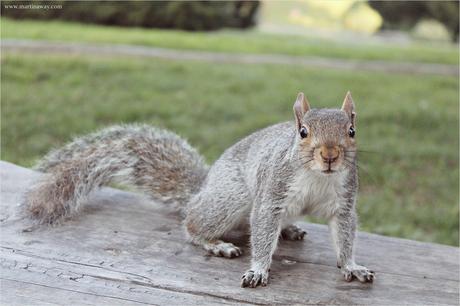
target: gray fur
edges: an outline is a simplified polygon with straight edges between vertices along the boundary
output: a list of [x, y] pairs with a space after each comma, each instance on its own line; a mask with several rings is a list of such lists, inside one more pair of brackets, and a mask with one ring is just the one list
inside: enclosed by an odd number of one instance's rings
[[[50, 153], [38, 168], [49, 172], [27, 196], [29, 211], [43, 222], [54, 222], [60, 218], [75, 213], [84, 199], [93, 189], [113, 181], [131, 184], [160, 200], [183, 204], [184, 222], [186, 232], [191, 242], [202, 247], [212, 255], [230, 257], [240, 256], [243, 252], [237, 247], [220, 239], [232, 229], [250, 226], [252, 259], [250, 268], [243, 276], [242, 287], [267, 286], [272, 257], [280, 235], [289, 239], [301, 240], [305, 234], [291, 223], [307, 213], [328, 219], [337, 255], [337, 262], [345, 279], [350, 280], [355, 277], [364, 282], [373, 280], [373, 272], [354, 263], [353, 249], [357, 220], [355, 210], [356, 195], [358, 186], [356, 150], [356, 142], [347, 134], [350, 126], [355, 127], [354, 103], [348, 93], [342, 109], [311, 109], [304, 96], [300, 94], [294, 106], [295, 121], [277, 124], [251, 134], [226, 150], [209, 170], [198, 153], [183, 140], [171, 132], [145, 126], [125, 126], [112, 128], [78, 139], [61, 149]], [[298, 132], [301, 127], [308, 129], [308, 136], [303, 140]], [[337, 160], [325, 162], [324, 155], [337, 154]]]
[[126, 125], [111, 127], [75, 140], [62, 148], [51, 152], [36, 166], [38, 170], [47, 172], [26, 195], [26, 200], [29, 212], [41, 223], [54, 223], [65, 217], [71, 216], [78, 212], [88, 195], [96, 188], [114, 182], [132, 186], [163, 202], [177, 203], [182, 207], [192, 194], [197, 192], [207, 173], [208, 169], [200, 155], [184, 140], [172, 132], [144, 125]]

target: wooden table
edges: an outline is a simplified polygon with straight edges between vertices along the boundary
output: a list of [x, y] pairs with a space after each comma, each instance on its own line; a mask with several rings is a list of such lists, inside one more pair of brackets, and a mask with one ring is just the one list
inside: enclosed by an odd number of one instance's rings
[[281, 241], [274, 257], [269, 286], [255, 289], [240, 288], [240, 278], [249, 265], [247, 236], [238, 239], [236, 233], [229, 239], [244, 248], [245, 255], [234, 260], [207, 256], [204, 251], [187, 243], [178, 217], [166, 207], [135, 194], [107, 188], [95, 193], [81, 215], [56, 227], [44, 227], [30, 231], [30, 221], [21, 218], [19, 206], [23, 192], [39, 174], [5, 162], [0, 162], [1, 180], [1, 305], [138, 305], [142, 304], [169, 305], [247, 304], [392, 304], [459, 304], [459, 248], [380, 236], [359, 232], [356, 260], [377, 272], [374, 284], [346, 283], [337, 270], [327, 226], [302, 223], [298, 224], [309, 232], [304, 242]]

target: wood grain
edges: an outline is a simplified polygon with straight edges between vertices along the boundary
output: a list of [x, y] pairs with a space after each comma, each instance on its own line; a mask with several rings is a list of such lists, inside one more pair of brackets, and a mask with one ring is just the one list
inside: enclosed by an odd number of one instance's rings
[[243, 247], [245, 255], [234, 260], [207, 256], [204, 251], [189, 244], [185, 240], [180, 218], [162, 204], [155, 203], [137, 194], [106, 188], [93, 194], [81, 215], [58, 226], [30, 229], [30, 220], [22, 218], [20, 211], [21, 196], [39, 173], [0, 161], [1, 179], [1, 256], [1, 305], [57, 305], [61, 304], [96, 305], [205, 305], [228, 304], [400, 304], [446, 304], [459, 305], [459, 248], [380, 236], [359, 232], [356, 260], [376, 271], [377, 279], [372, 285], [343, 281], [337, 269], [328, 231], [325, 226], [305, 223], [297, 224], [309, 232], [304, 242], [281, 241], [274, 257], [269, 286], [264, 288], [244, 289], [239, 287], [240, 279], [250, 262], [247, 234], [234, 232], [227, 239]]

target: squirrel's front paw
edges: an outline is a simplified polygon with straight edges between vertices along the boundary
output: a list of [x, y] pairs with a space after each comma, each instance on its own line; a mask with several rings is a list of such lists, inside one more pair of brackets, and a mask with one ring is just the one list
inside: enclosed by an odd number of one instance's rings
[[362, 266], [355, 264], [348, 264], [341, 268], [341, 272], [345, 279], [345, 280], [349, 282], [353, 280], [354, 277], [358, 279], [361, 283], [372, 282], [375, 278], [375, 273], [372, 271], [363, 266]]
[[258, 286], [259, 285], [263, 286], [267, 286], [268, 282], [269, 272], [266, 270], [248, 270], [243, 276], [242, 278], [241, 287], [249, 287], [254, 288]]
[[281, 233], [281, 237], [286, 240], [290, 240], [294, 241], [299, 240], [303, 240], [307, 232], [298, 227], [294, 225], [290, 225], [282, 230]]

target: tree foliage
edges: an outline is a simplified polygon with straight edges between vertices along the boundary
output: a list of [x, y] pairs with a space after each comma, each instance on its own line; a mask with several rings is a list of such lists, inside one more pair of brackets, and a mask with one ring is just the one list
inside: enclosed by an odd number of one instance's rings
[[459, 1], [368, 1], [369, 5], [380, 13], [384, 20], [382, 27], [388, 29], [404, 27], [406, 28], [413, 27], [420, 19], [435, 19], [443, 23], [450, 32], [453, 40], [457, 42], [459, 34]]
[[[259, 5], [259, 1], [3, 1], [2, 15], [13, 18], [22, 19], [56, 19], [109, 25], [181, 29], [186, 30], [213, 30], [225, 27], [247, 28], [254, 25], [256, 15]], [[45, 9], [36, 9], [41, 5], [59, 5], [63, 8]], [[25, 6], [33, 5], [37, 8], [19, 9], [20, 5]]]

